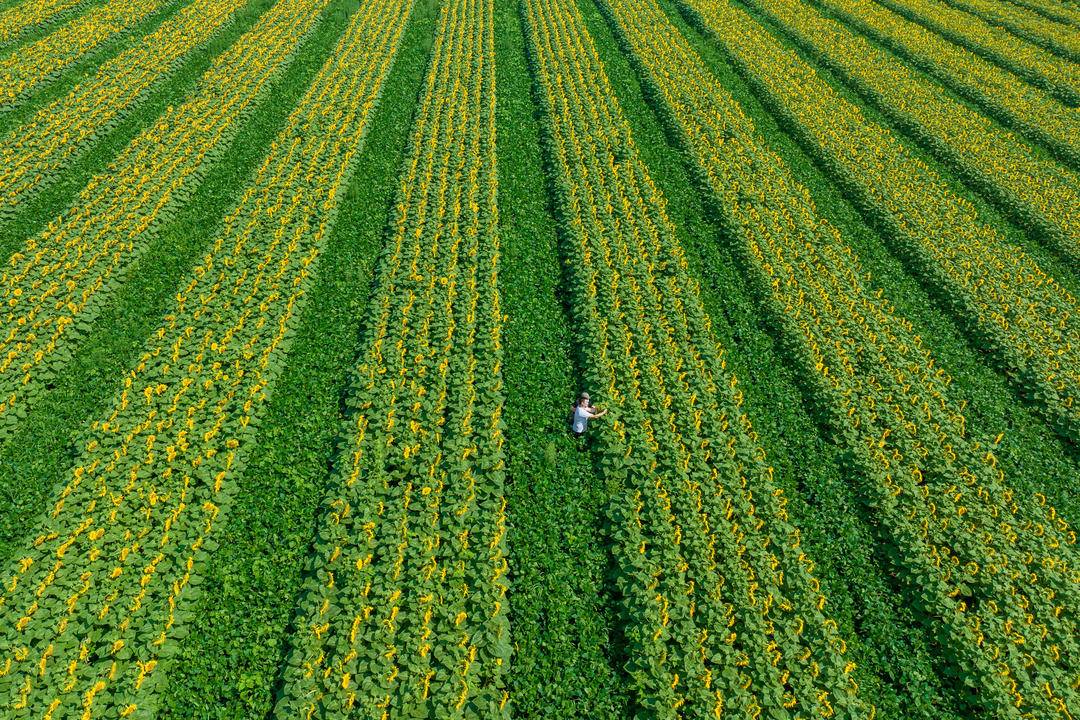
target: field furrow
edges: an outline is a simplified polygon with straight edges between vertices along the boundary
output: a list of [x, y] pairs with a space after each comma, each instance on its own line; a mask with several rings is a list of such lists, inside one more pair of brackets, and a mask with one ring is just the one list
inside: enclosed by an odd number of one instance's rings
[[430, 66], [415, 120], [386, 245], [379, 262], [374, 304], [366, 319], [363, 346], [346, 401], [349, 414], [297, 617], [297, 627], [275, 716], [283, 718], [509, 717], [507, 677], [511, 650], [508, 622], [505, 477], [504, 396], [502, 376], [502, 313], [498, 288], [499, 244], [497, 202], [493, 0], [450, 0], [441, 7]]
[[19, 205], [47, 186], [63, 168], [130, 112], [154, 85], [164, 82], [190, 52], [204, 44], [227, 26], [248, 0], [195, 0], [135, 46], [102, 65], [93, 76], [82, 82], [69, 93], [37, 111], [31, 119], [0, 138], [0, 218], [13, 213]]
[[948, 41], [918, 24], [870, 0], [804, 0], [841, 20], [863, 34], [891, 50], [1003, 123], [1021, 132], [1047, 148], [1074, 170], [1080, 171], [1080, 113], [1063, 108], [1057, 100], [1043, 91], [1029, 85], [1007, 71]]
[[611, 412], [597, 432], [597, 469], [619, 490], [610, 515], [627, 645], [630, 693], [642, 716], [659, 718], [798, 714], [869, 718], [872, 708], [857, 697], [853, 663], [844, 660], [844, 642], [827, 613], [812, 561], [800, 548], [800, 533], [789, 521], [783, 496], [741, 406], [742, 393], [725, 365], [661, 196], [644, 167], [583, 20], [573, 4], [562, 0], [527, 0], [524, 4], [536, 86], [545, 112], [546, 145], [554, 178], [570, 301], [585, 365], [584, 382]]
[[[792, 356], [810, 380], [829, 425], [859, 471], [854, 477], [869, 511], [892, 542], [891, 552], [914, 604], [941, 643], [956, 682], [981, 690], [971, 701], [994, 716], [1011, 717], [1019, 710], [1040, 718], [1068, 717], [1068, 708], [1076, 708], [1077, 594], [1076, 534], [1041, 497], [1019, 497], [1011, 492], [990, 445], [968, 430], [962, 403], [951, 398], [950, 377], [939, 367], [909, 322], [895, 314], [883, 291], [873, 290], [857, 259], [832, 226], [819, 217], [807, 189], [799, 185], [781, 159], [765, 147], [751, 121], [654, 2], [607, 1], [606, 8], [656, 94], [672, 127], [681, 137], [705, 185], [713, 193], [723, 223]], [[735, 16], [724, 30], [745, 43]]]
[[96, 0], [26, 0], [0, 12], [0, 47], [10, 44], [25, 34], [50, 23], [54, 23], [93, 4]]
[[[1057, 431], [1073, 442], [1080, 441], [1080, 314], [1076, 298], [978, 215], [974, 207], [953, 191], [935, 171], [905, 149], [888, 130], [867, 120], [857, 107], [842, 97], [793, 51], [787, 49], [743, 11], [730, 4], [683, 0], [773, 109], [807, 145], [843, 189], [853, 196], [862, 211], [880, 224], [959, 319], [999, 361]], [[1069, 257], [1080, 260], [1080, 228], [1075, 228], [1067, 248]]]
[[211, 163], [219, 162], [254, 105], [264, 98], [269, 85], [295, 55], [330, 0], [297, 0], [279, 3], [261, 17], [255, 26], [215, 61], [183, 103], [171, 108], [140, 133], [103, 173], [94, 177], [71, 207], [11, 257], [0, 279], [0, 298], [5, 305], [0, 313], [0, 441], [5, 440], [42, 387], [70, 360], [71, 347], [83, 335], [130, 264], [151, 243], [160, 224], [167, 221], [175, 206], [189, 197]]
[[953, 97], [946, 89], [919, 75], [897, 58], [798, 0], [747, 0], [749, 5], [761, 11], [800, 46], [851, 85], [863, 97], [870, 101], [877, 109], [929, 147], [932, 153], [957, 171], [1035, 237], [1048, 239], [1070, 262], [1080, 266], [1080, 176], [1050, 160], [1034, 153], [1024, 140]]
[[32, 708], [35, 717], [152, 717], [167, 662], [187, 632], [186, 618], [199, 594], [203, 569], [216, 544], [215, 535], [237, 493], [248, 444], [280, 368], [326, 235], [332, 224], [410, 11], [407, 5], [387, 0], [369, 3], [355, 13], [341, 41], [269, 149], [268, 155], [205, 257], [184, 280], [171, 313], [154, 334], [103, 418], [90, 425], [64, 487], [56, 493], [51, 511], [31, 530], [24, 554], [7, 568], [0, 596], [0, 610], [17, 620], [0, 627], [0, 707], [17, 716], [20, 709]]
[[1080, 32], [1077, 27], [1069, 27], [1061, 22], [1044, 18], [1037, 12], [1018, 8], [992, 0], [946, 0], [950, 5], [970, 13], [980, 18], [990, 25], [1004, 28], [1017, 37], [1041, 47], [1063, 58], [1080, 63]]
[[876, 1], [955, 44], [1007, 70], [1025, 81], [1050, 93], [1071, 107], [1080, 106], [1080, 66], [1057, 57], [1043, 49], [1021, 39], [1004, 29], [987, 23], [979, 18], [953, 7], [942, 0], [876, 0]]
[[107, 2], [36, 42], [15, 52], [0, 60], [0, 111], [8, 109], [36, 88], [53, 79], [78, 60], [104, 43], [160, 10], [181, 0], [109, 0]]

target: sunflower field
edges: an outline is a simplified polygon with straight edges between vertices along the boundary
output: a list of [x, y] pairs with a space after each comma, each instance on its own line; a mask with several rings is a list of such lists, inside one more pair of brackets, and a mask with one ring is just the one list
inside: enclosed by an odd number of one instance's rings
[[1080, 715], [1080, 8], [1073, 0], [0, 0], [0, 720], [692, 720], [1076, 720]]

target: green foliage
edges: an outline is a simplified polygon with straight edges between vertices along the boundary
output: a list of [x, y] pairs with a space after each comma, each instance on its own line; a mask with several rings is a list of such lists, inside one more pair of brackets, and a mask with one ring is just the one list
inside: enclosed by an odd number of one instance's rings
[[[1013, 499], [994, 452], [1001, 436], [988, 443], [983, 434], [965, 432], [964, 401], [949, 400], [951, 379], [935, 368], [936, 360], [888, 301], [876, 302], [862, 285], [873, 281], [833, 228], [817, 219], [813, 204], [776, 156], [762, 153], [758, 132], [701, 64], [656, 10], [643, 27], [607, 2], [649, 83], [659, 83], [662, 111], [688, 149], [708, 191], [717, 199], [724, 231], [732, 237], [736, 257], [779, 328], [786, 347], [819, 404], [820, 419], [847, 449], [864, 502], [889, 538], [907, 592], [946, 650], [943, 658], [954, 677], [963, 679], [966, 666], [998, 658], [1013, 638], [1008, 628], [1022, 621], [1042, 640], [1040, 670], [1057, 679], [1041, 693], [1021, 668], [1011, 667], [1025, 684], [982, 685], [979, 693], [963, 693], [991, 714], [1015, 703], [1027, 704], [1038, 714], [1073, 700], [1062, 679], [1070, 674], [1068, 652], [1058, 652], [1072, 643], [1071, 621], [1054, 599], [1072, 594], [1067, 578], [1075, 535], [1040, 494]], [[760, 52], [765, 43], [760, 33], [737, 18], [723, 17], [723, 6], [707, 6], [721, 17], [709, 20], [717, 41], [733, 54]], [[882, 415], [881, 406], [902, 397], [913, 403], [912, 391], [935, 401], [951, 418], [935, 420], [928, 404], [922, 406], [936, 432], [947, 422], [953, 429], [927, 439], [914, 420], [899, 428], [904, 413]], [[1046, 590], [999, 589], [986, 580], [1017, 561], [1033, 567], [1030, 582], [1044, 581]], [[740, 70], [750, 74], [778, 72], [781, 65], [740, 59]], [[969, 587], [940, 558], [964, 565], [974, 579]], [[667, 53], [666, 64], [684, 69], [676, 75], [658, 71], [658, 59]], [[827, 310], [811, 309], [817, 298], [826, 298]], [[859, 358], [872, 346], [870, 366]], [[952, 630], [937, 633], [938, 621]], [[1036, 599], [1033, 609], [1021, 592]], [[951, 516], [964, 517], [959, 528]], [[652, 46], [654, 34], [665, 40]]]
[[[275, 702], [274, 689], [285, 653], [294, 601], [302, 582], [304, 563], [314, 535], [316, 511], [329, 477], [328, 466], [340, 428], [340, 397], [353, 361], [359, 330], [356, 320], [370, 301], [372, 269], [381, 241], [411, 121], [411, 112], [427, 60], [426, 41], [433, 31], [435, 13], [416, 8], [367, 139], [369, 151], [362, 153], [335, 229], [320, 262], [322, 268], [299, 327], [293, 347], [254, 446], [247, 476], [259, 479], [254, 491], [238, 497], [220, 547], [207, 573], [206, 591], [165, 689], [161, 718], [243, 720], [267, 715]], [[313, 38], [313, 46], [329, 50], [339, 25]], [[311, 73], [319, 67], [317, 55], [308, 62]], [[308, 82], [296, 81], [292, 86], [302, 89]]]
[[626, 717], [625, 678], [618, 669], [621, 653], [615, 615], [605, 577], [609, 565], [603, 515], [609, 491], [592, 466], [591, 457], [569, 436], [568, 407], [581, 389], [573, 366], [578, 344], [566, 317], [567, 289], [560, 274], [559, 258], [539, 145], [539, 129], [535, 115], [517, 2], [504, 2], [496, 6], [496, 44], [500, 220], [503, 248], [500, 285], [507, 317], [505, 367], [509, 460], [508, 505], [511, 559], [511, 627], [515, 646], [514, 667], [511, 678], [515, 716], [522, 718], [592, 718], [614, 720]]
[[[183, 3], [178, 0], [156, 0], [151, 7], [120, 3], [108, 3], [79, 5], [87, 12], [75, 16], [50, 32], [54, 22], [48, 22], [23, 35], [16, 46], [0, 54], [5, 56], [0, 62], [0, 74], [5, 86], [0, 92], [0, 115], [6, 114], [59, 80], [71, 80], [124, 49], [176, 13]], [[61, 13], [59, 18], [67, 18], [69, 13]]]
[[[15, 663], [25, 663], [32, 652], [38, 659], [33, 666], [6, 664], [0, 687], [12, 711], [32, 705], [53, 710], [78, 703], [114, 716], [149, 715], [158, 707], [166, 670], [190, 630], [193, 605], [202, 596], [206, 563], [221, 544], [212, 532], [228, 513], [247, 462], [247, 440], [260, 423], [262, 406], [279, 373], [327, 228], [332, 227], [345, 183], [355, 168], [350, 151], [363, 137], [404, 21], [398, 23], [386, 56], [369, 56], [364, 64], [371, 83], [352, 83], [353, 65], [365, 44], [390, 28], [358, 14], [285, 123], [212, 246], [176, 294], [175, 302], [109, 406], [112, 412], [89, 427], [65, 487], [4, 589], [9, 606], [22, 606], [25, 620], [6, 627], [5, 650]], [[286, 42], [299, 41], [314, 22], [296, 25], [297, 18], [277, 15]], [[69, 551], [84, 561], [63, 563], [51, 571], [35, 558], [43, 553], [62, 558]], [[277, 7], [290, 13], [327, 7], [282, 4]], [[295, 199], [287, 211], [278, 212], [287, 196]], [[235, 217], [252, 219], [239, 225]]]
[[[805, 402], [798, 372], [775, 339], [775, 324], [758, 310], [758, 302], [727, 246], [728, 242], [710, 217], [712, 212], [678, 145], [666, 129], [649, 96], [601, 15], [589, 3], [581, 5], [619, 98], [634, 129], [635, 139], [666, 199], [696, 277], [701, 279], [702, 298], [722, 345], [729, 349], [729, 361], [747, 396], [746, 405], [780, 484], [788, 494], [794, 524], [803, 529], [808, 554], [817, 561], [831, 612], [849, 639], [849, 655], [858, 665], [857, 678], [883, 718], [923, 717], [929, 720], [956, 716], [942, 693], [927, 638], [912, 630], [914, 619], [881, 556], [842, 463], [842, 452], [819, 429], [812, 407]], [[676, 16], [672, 18], [732, 91], [775, 148], [789, 160], [800, 157], [800, 149], [767, 116], [741, 81], [694, 31]], [[853, 215], [840, 221], [846, 235], [869, 232]], [[834, 206], [842, 200], [833, 197], [824, 207], [835, 222]], [[804, 157], [800, 169], [814, 172]]]
[[[958, 403], [956, 414], [940, 417], [954, 441], [925, 447], [865, 401], [908, 391], [870, 359], [839, 392], [816, 374], [834, 358], [811, 354], [850, 329], [824, 311], [825, 334], [808, 344], [724, 215], [725, 187], [710, 187], [621, 22], [652, 11], [644, 0], [500, 0], [492, 4], [417, 0], [394, 65], [355, 163], [311, 280], [293, 253], [279, 258], [304, 308], [277, 328], [286, 349], [270, 359], [236, 466], [209, 455], [188, 467], [196, 500], [174, 530], [149, 537], [166, 549], [145, 574], [154, 604], [132, 629], [108, 614], [110, 586], [129, 604], [140, 586], [100, 574], [130, 530], [158, 530], [180, 484], [131, 463], [148, 423], [130, 448], [90, 419], [107, 415], [126, 376], [145, 384], [145, 340], [178, 301], [186, 321], [212, 332], [244, 307], [222, 293], [194, 318], [175, 293], [219, 233], [222, 219], [263, 158], [302, 94], [366, 0], [335, 0], [295, 57], [286, 59], [237, 134], [162, 219], [96, 311], [80, 317], [32, 386], [34, 402], [17, 405], [0, 455], [0, 627], [2, 698], [17, 718], [43, 708], [82, 641], [90, 653], [76, 689], [56, 693], [67, 718], [94, 699], [88, 675], [111, 679], [109, 662], [123, 669], [93, 709], [132, 718], [243, 720], [273, 716], [362, 717], [385, 705], [389, 717], [670, 719], [718, 709], [779, 720], [806, 713], [864, 717], [869, 700], [882, 720], [1008, 718], [1017, 714], [1000, 668], [971, 641], [1016, 658], [1016, 647], [1038, 656], [1037, 674], [1015, 673], [1036, 714], [1075, 698], [1052, 659], [1074, 669], [1077, 594], [1063, 563], [1071, 557], [1063, 518], [1077, 520], [1080, 453], [1036, 416], [1046, 394], [1025, 401], [965, 331], [965, 312], [919, 281], [920, 265], [901, 253], [853, 178], [838, 170], [758, 78], [759, 65], [733, 64], [682, 1], [660, 0], [658, 6], [752, 121], [757, 133], [862, 262], [847, 288], [871, 278], [891, 303], [868, 321], [883, 338], [894, 329], [888, 314], [911, 322], [891, 345], [925, 347], [953, 381], [927, 386]], [[71, 205], [73, 197], [143, 129], [190, 93], [202, 71], [256, 21], [272, 0], [251, 0], [233, 24], [183, 62], [0, 227], [0, 250], [13, 251]], [[1010, 116], [1009, 100], [906, 47], [898, 55], [1073, 163], [1076, 148], [1059, 148], [1054, 123]], [[160, 11], [82, 58], [0, 118], [0, 133], [11, 129], [179, 6], [171, 0]], [[76, 513], [95, 513], [88, 485], [62, 490], [64, 474], [88, 457], [106, 460], [115, 446], [125, 461], [95, 478], [111, 493], [126, 470], [136, 491], [99, 530], [78, 530]], [[817, 64], [822, 78], [875, 122], [903, 128], [896, 137], [929, 167], [961, 161]], [[583, 388], [613, 411], [579, 444], [566, 431], [569, 401]], [[459, 54], [490, 46], [486, 37], [435, 23], [448, 2], [472, 28], [494, 8], [494, 64]], [[322, 151], [312, 138], [336, 134], [315, 122], [316, 133], [294, 132], [304, 157], [278, 165], [275, 183]], [[415, 252], [454, 247], [408, 271], [387, 247], [399, 230]], [[255, 201], [246, 213], [254, 246], [266, 249], [275, 209]], [[1015, 245], [1020, 233], [944, 171], [949, 183]], [[223, 379], [192, 365], [206, 401], [228, 403]], [[432, 102], [422, 77], [437, 56], [449, 71], [432, 81], [446, 102]], [[285, 185], [310, 200], [323, 182], [313, 170]], [[1076, 270], [1031, 252], [1059, 281], [1075, 290]], [[428, 120], [413, 146], [429, 172], [409, 176], [407, 135]], [[71, 632], [43, 627], [72, 597]], [[790, 50], [792, 37], [754, 11], [750, 16]], [[0, 51], [16, 51], [63, 20], [57, 17]], [[486, 190], [476, 205], [452, 203], [463, 187]], [[448, 96], [450, 86], [497, 102], [493, 106]], [[43, 515], [52, 509], [60, 491], [71, 494], [67, 514]], [[315, 224], [301, 218], [297, 237], [310, 248]], [[450, 293], [426, 283], [441, 275], [461, 280]], [[1005, 208], [1034, 238], [1047, 229]], [[1037, 595], [1003, 570], [1023, 566]], [[79, 562], [97, 573], [98, 585], [82, 587]], [[1050, 631], [1042, 638], [1023, 611], [1029, 607]], [[993, 177], [963, 177], [988, 196]], [[410, 351], [385, 363], [378, 352], [392, 345]], [[1039, 531], [1065, 549], [1043, 555]], [[999, 527], [1004, 541], [962, 527]], [[222, 275], [241, 283], [243, 257]], [[748, 191], [769, 170], [738, 177]], [[188, 406], [203, 431], [208, 415], [194, 402]], [[151, 382], [144, 406], [166, 401]], [[666, 33], [667, 19], [653, 15], [650, 33]], [[79, 451], [79, 437], [113, 444]], [[786, 199], [743, 194], [762, 207]], [[552, 112], [560, 92], [576, 109]], [[205, 436], [196, 449], [216, 451], [220, 442]], [[121, 423], [139, 419], [120, 402]], [[141, 660], [161, 657], [156, 675]], [[148, 545], [132, 552], [145, 565]]]
[[[146, 336], [155, 328], [175, 294], [178, 280], [200, 256], [242, 186], [264, 155], [265, 150], [329, 52], [342, 26], [323, 22], [294, 63], [284, 69], [252, 113], [226, 160], [211, 167], [204, 181], [168, 223], [163, 224], [158, 235], [105, 306], [100, 317], [86, 329], [86, 338], [69, 353], [70, 362], [41, 395], [41, 405], [32, 407], [10, 440], [0, 448], [0, 479], [9, 492], [0, 498], [0, 560], [8, 557], [71, 463], [75, 434], [106, 404], [124, 371], [132, 365]], [[98, 167], [170, 101], [184, 96], [211, 58], [207, 57], [178, 74], [166, 92], [141, 108], [84, 161], [88, 167]], [[70, 204], [70, 197], [50, 193], [38, 216], [45, 222]], [[87, 170], [53, 190], [81, 189]], [[232, 30], [234, 39], [247, 30], [258, 18], [257, 11]]]

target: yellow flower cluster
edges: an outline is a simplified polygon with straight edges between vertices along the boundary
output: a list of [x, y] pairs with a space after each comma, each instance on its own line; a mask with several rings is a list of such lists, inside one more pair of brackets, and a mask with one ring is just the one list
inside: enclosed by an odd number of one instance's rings
[[206, 255], [184, 279], [172, 310], [150, 340], [107, 413], [87, 430], [87, 440], [46, 518], [30, 532], [31, 540], [0, 579], [0, 615], [11, 620], [0, 627], [0, 714], [16, 716], [27, 707], [38, 716], [95, 718], [152, 717], [167, 663], [185, 633], [207, 555], [215, 549], [217, 528], [237, 493], [248, 440], [280, 368], [324, 240], [331, 227], [401, 34], [402, 20], [387, 21], [393, 7], [390, 1], [365, 3], [269, 149], [268, 155]]
[[21, 126], [13, 129], [0, 140], [0, 218], [49, 185], [56, 173], [129, 112], [153, 85], [164, 80], [189, 52], [203, 44], [229, 23], [246, 0], [195, 0], [133, 47], [100, 66], [94, 75], [78, 85], [69, 93], [37, 111], [32, 118]]
[[908, 65], [799, 0], [752, 0], [752, 4], [770, 17], [831, 68], [872, 99], [878, 108], [929, 145], [937, 154], [976, 182], [1007, 211], [1036, 233], [1052, 240], [1068, 258], [1080, 266], [1080, 176], [1057, 163], [1033, 152], [1024, 140], [951, 96], [944, 88], [920, 76]]
[[[507, 679], [511, 650], [508, 624], [502, 357], [502, 317], [498, 287], [499, 239], [497, 227], [493, 0], [448, 0], [440, 10], [432, 53], [402, 175], [390, 233], [380, 261], [361, 359], [352, 377], [349, 404], [353, 412], [318, 536], [312, 575], [305, 587], [283, 691], [275, 711], [278, 718], [343, 717], [447, 717], [492, 719], [509, 716]], [[405, 15], [404, 3], [393, 12]]]
[[[870, 280], [835, 228], [818, 216], [811, 197], [777, 155], [768, 149], [741, 107], [652, 0], [607, 0], [606, 5], [653, 88], [672, 127], [677, 130], [712, 191], [751, 280], [764, 295], [795, 360], [801, 364], [837, 438], [845, 444], [859, 473], [853, 477], [886, 536], [893, 541], [898, 572], [959, 671], [980, 687], [981, 699], [998, 714], [1048, 720], [1076, 707], [1077, 620], [1080, 596], [1075, 531], [1041, 498], [1020, 498], [1009, 490], [992, 448], [969, 436], [962, 406], [950, 397], [950, 377], [939, 368], [910, 323], [895, 314], [889, 301], [866, 285]], [[738, 15], [722, 9], [723, 41], [754, 51], [762, 42]], [[782, 62], [779, 56], [758, 57], [756, 67]]]
[[1011, 73], [950, 42], [942, 37], [884, 7], [873, 0], [811, 0], [856, 29], [906, 58], [956, 92], [1049, 148], [1060, 156], [1069, 160], [1074, 169], [1080, 168], [1080, 113], [1064, 111], [1060, 103], [1041, 90], [1029, 85]]
[[1071, 22], [1066, 15], [1059, 20], [1051, 19], [1029, 10], [1006, 3], [999, 3], [986, 0], [949, 0], [952, 5], [980, 17], [990, 25], [1002, 27], [1017, 36], [1042, 47], [1064, 58], [1074, 61], [1080, 61], [1080, 31], [1075, 25], [1070, 28], [1069, 23], [1080, 23], [1080, 15], [1076, 15]]
[[15, 52], [0, 60], [0, 110], [10, 107], [35, 88], [54, 78], [80, 58], [111, 38], [143, 20], [174, 0], [111, 0], [36, 42]]
[[299, 0], [277, 3], [229, 50], [219, 55], [183, 104], [170, 108], [131, 142], [103, 173], [93, 178], [72, 206], [10, 258], [0, 278], [0, 438], [6, 437], [41, 387], [41, 382], [69, 359], [67, 347], [87, 327], [123, 273], [151, 241], [157, 227], [196, 185], [210, 164], [218, 160], [239, 129], [246, 112], [262, 97], [267, 87], [292, 56], [330, 0]]
[[39, 1], [25, 1], [0, 12], [0, 47], [16, 40], [21, 36], [45, 23], [58, 20], [68, 14], [76, 12], [94, 0], [41, 0]]
[[1003, 67], [1074, 106], [1080, 104], [1080, 67], [1017, 37], [1004, 28], [987, 22], [954, 6], [964, 6], [962, 0], [941, 1], [935, 0], [882, 0], [882, 4], [947, 39]]
[[[523, 3], [535, 80], [540, 90], [559, 217], [566, 237], [565, 256], [574, 320], [584, 356], [585, 380], [610, 411], [610, 426], [594, 429], [601, 457], [596, 466], [616, 492], [610, 519], [630, 657], [627, 666], [633, 701], [648, 717], [873, 717], [874, 709], [858, 697], [853, 664], [844, 658], [845, 642], [824, 610], [827, 602], [786, 510], [786, 502], [742, 406], [742, 392], [727, 368], [661, 196], [642, 161], [582, 17], [571, 0], [527, 0]], [[643, 3], [627, 2], [626, 14], [637, 16]], [[682, 65], [671, 61], [663, 71], [678, 74]], [[642, 31], [654, 33], [649, 19]]]
[[793, 51], [788, 49], [742, 11], [729, 4], [687, 0], [715, 37], [793, 129], [812, 147], [812, 151], [866, 211], [876, 217], [911, 257], [921, 272], [947, 296], [956, 311], [1021, 380], [1021, 389], [1037, 399], [1041, 411], [1071, 440], [1080, 442], [1080, 309], [1074, 296], [1048, 276], [1028, 254], [1008, 241], [981, 219], [973, 206], [951, 189], [946, 181], [902, 145], [888, 130], [865, 119], [858, 107], [845, 99]]

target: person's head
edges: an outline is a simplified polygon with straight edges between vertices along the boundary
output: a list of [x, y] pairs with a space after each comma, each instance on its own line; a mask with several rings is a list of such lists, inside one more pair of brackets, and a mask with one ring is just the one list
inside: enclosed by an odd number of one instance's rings
[[590, 395], [586, 392], [582, 392], [578, 399], [578, 406], [590, 406]]

